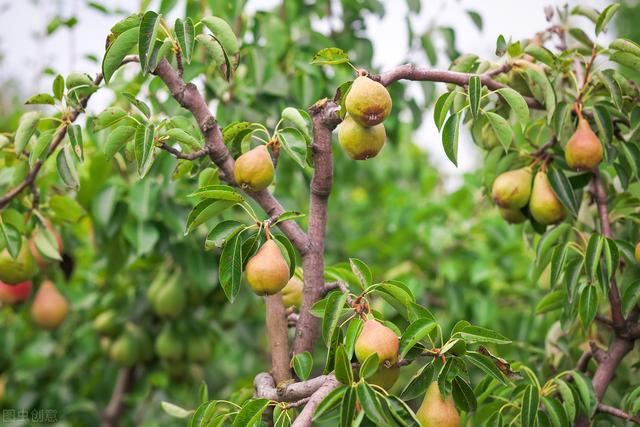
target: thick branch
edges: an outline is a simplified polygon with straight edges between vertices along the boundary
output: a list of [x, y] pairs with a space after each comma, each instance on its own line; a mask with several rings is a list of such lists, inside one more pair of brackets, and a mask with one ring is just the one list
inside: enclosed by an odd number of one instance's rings
[[309, 397], [319, 389], [327, 380], [330, 376], [322, 375], [305, 381], [288, 384], [277, 388], [275, 382], [271, 374], [267, 373], [261, 373], [255, 376], [254, 382], [255, 396], [259, 398], [264, 398], [281, 402], [290, 402], [297, 401]]
[[297, 324], [293, 349], [294, 354], [312, 350], [319, 328], [319, 319], [311, 314], [311, 306], [324, 295], [324, 245], [327, 217], [327, 205], [332, 186], [333, 168], [331, 143], [332, 139], [332, 132], [340, 121], [336, 114], [338, 106], [334, 103], [325, 99], [320, 101], [309, 109], [313, 124], [314, 132], [312, 149], [314, 153], [314, 173], [310, 186], [309, 226], [308, 233], [310, 244], [308, 253], [303, 256], [304, 285], [302, 306]]
[[117, 427], [124, 408], [123, 400], [133, 383], [134, 368], [121, 368], [118, 375], [109, 403], [102, 414], [101, 421], [101, 427]]
[[597, 407], [597, 411], [603, 413], [609, 414], [626, 420], [631, 421], [637, 424], [640, 424], [640, 417], [631, 415], [632, 414], [627, 413], [621, 409], [599, 403]]
[[284, 382], [292, 378], [290, 366], [288, 343], [288, 327], [281, 293], [277, 293], [266, 297], [266, 323], [269, 339], [271, 351], [272, 369], [273, 376], [277, 384]]
[[[426, 69], [420, 69], [411, 64], [404, 64], [384, 73], [379, 76], [371, 76], [376, 80], [386, 86], [399, 80], [426, 81], [449, 83], [455, 84], [461, 86], [467, 85], [472, 74], [446, 70]], [[492, 79], [492, 74], [485, 74], [480, 76], [481, 83], [493, 91], [507, 86]], [[544, 109], [543, 105], [533, 98], [529, 97], [524, 97], [529, 107], [539, 109]]]
[[293, 421], [292, 427], [312, 427], [312, 418], [318, 406], [330, 392], [339, 386], [339, 383], [333, 374], [330, 374], [324, 383], [311, 397], [297, 418]]

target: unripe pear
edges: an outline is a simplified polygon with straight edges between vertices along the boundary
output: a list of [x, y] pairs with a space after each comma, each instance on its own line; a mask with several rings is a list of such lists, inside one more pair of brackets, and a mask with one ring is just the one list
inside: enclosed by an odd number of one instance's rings
[[566, 210], [555, 194], [549, 182], [546, 172], [539, 171], [536, 175], [534, 181], [529, 204], [530, 213], [537, 222], [544, 225], [553, 224], [563, 221], [566, 216]]
[[511, 209], [519, 209], [525, 206], [529, 200], [531, 192], [531, 170], [527, 167], [502, 173], [496, 178], [492, 186], [492, 199], [501, 207]]
[[366, 321], [360, 334], [356, 340], [354, 348], [356, 356], [359, 362], [362, 363], [373, 353], [377, 353], [380, 364], [387, 362], [394, 364], [397, 362], [398, 353], [400, 341], [395, 332], [376, 320], [371, 319]]
[[368, 127], [378, 125], [389, 115], [392, 105], [392, 100], [387, 90], [382, 84], [364, 76], [359, 76], [354, 81], [345, 99], [345, 107], [350, 116], [362, 126]]
[[565, 146], [565, 159], [569, 167], [577, 171], [594, 169], [601, 162], [603, 155], [603, 148], [598, 138], [584, 118], [580, 117], [575, 131]]
[[289, 281], [290, 277], [289, 267], [278, 246], [272, 239], [266, 241], [253, 257], [250, 258], [246, 265], [245, 272], [248, 283], [254, 292], [259, 295], [271, 295], [275, 294], [283, 289]]
[[383, 123], [372, 127], [364, 127], [359, 124], [350, 116], [346, 116], [338, 129], [338, 137], [340, 145], [349, 156], [355, 160], [366, 160], [376, 156], [385, 144], [386, 134]]
[[210, 356], [211, 352], [211, 346], [207, 336], [203, 336], [193, 335], [188, 338], [187, 343], [187, 360], [194, 362], [203, 362], [207, 360]]
[[500, 142], [495, 132], [489, 123], [483, 125], [481, 129], [479, 138], [480, 140], [479, 142], [482, 148], [489, 150], [499, 145]]
[[30, 251], [27, 240], [23, 238], [18, 256], [14, 259], [11, 256], [6, 248], [0, 253], [0, 281], [10, 284], [16, 284], [30, 280], [37, 272], [38, 268]]
[[388, 367], [383, 364], [382, 363], [379, 367], [377, 372], [367, 379], [368, 383], [377, 385], [387, 390], [388, 390], [394, 385], [398, 378], [400, 373], [400, 367], [396, 364]]
[[116, 311], [112, 309], [110, 309], [100, 313], [94, 320], [93, 324], [96, 331], [101, 334], [110, 336], [115, 334], [118, 329], [118, 315]]
[[162, 287], [160, 287], [157, 291], [152, 302], [154, 311], [159, 316], [173, 318], [177, 317], [183, 310], [186, 304], [186, 296], [184, 288], [178, 282], [177, 278], [175, 277], [166, 282]]
[[125, 331], [110, 347], [110, 352], [109, 352], [111, 359], [120, 365], [130, 367], [140, 361], [141, 357], [141, 351], [139, 343], [134, 335], [127, 331]]
[[292, 307], [299, 309], [301, 305], [302, 300], [303, 286], [303, 281], [294, 275], [288, 282], [286, 286], [281, 291], [285, 308]]
[[161, 359], [177, 361], [181, 359], [183, 354], [183, 346], [179, 336], [176, 333], [171, 325], [166, 325], [156, 339], [155, 344], [155, 352]]
[[635, 250], [635, 257], [637, 262], [640, 263], [640, 242], [636, 245]]
[[0, 303], [8, 305], [13, 305], [26, 300], [30, 297], [32, 290], [32, 281], [26, 281], [15, 285], [11, 285], [0, 282]]
[[440, 392], [437, 382], [432, 382], [426, 391], [424, 399], [420, 407], [416, 413], [416, 416], [422, 427], [460, 427], [460, 417], [454, 403], [452, 395], [449, 395], [445, 400]]
[[32, 318], [37, 325], [50, 330], [57, 328], [67, 316], [68, 312], [68, 302], [51, 281], [45, 280], [40, 287], [35, 297], [31, 307], [31, 314]]
[[499, 212], [503, 219], [512, 224], [518, 224], [523, 222], [526, 220], [526, 216], [522, 212], [520, 209], [511, 209], [499, 207]]
[[259, 191], [268, 187], [274, 179], [274, 168], [272, 160], [267, 148], [265, 145], [260, 145], [243, 154], [236, 159], [234, 170], [234, 176], [237, 184], [246, 189], [253, 191]]

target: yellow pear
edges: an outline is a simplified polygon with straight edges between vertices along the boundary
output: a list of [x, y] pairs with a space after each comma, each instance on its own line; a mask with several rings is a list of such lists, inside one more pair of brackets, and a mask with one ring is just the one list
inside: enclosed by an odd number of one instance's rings
[[38, 271], [38, 267], [35, 262], [26, 239], [22, 238], [20, 250], [16, 258], [12, 258], [7, 249], [0, 251], [0, 281], [9, 284], [16, 284], [30, 280]]
[[254, 292], [259, 295], [272, 295], [282, 290], [288, 282], [290, 278], [289, 267], [278, 246], [273, 240], [267, 240], [257, 252], [247, 263], [245, 270], [247, 281]]
[[565, 146], [565, 159], [570, 168], [577, 170], [591, 170], [598, 166], [602, 159], [603, 155], [603, 148], [598, 138], [584, 118], [580, 117], [577, 128]]
[[259, 191], [268, 187], [274, 179], [274, 168], [272, 160], [267, 148], [265, 145], [260, 145], [243, 154], [236, 159], [234, 170], [234, 176], [236, 181], [242, 188], [254, 191]]
[[345, 99], [345, 107], [350, 116], [362, 126], [368, 127], [378, 125], [389, 115], [392, 105], [392, 100], [387, 90], [382, 84], [364, 76], [360, 76], [355, 79]]
[[288, 282], [286, 286], [281, 291], [285, 308], [292, 307], [299, 309], [301, 305], [302, 300], [303, 286], [303, 282], [301, 279], [294, 275]]
[[527, 167], [502, 173], [494, 181], [492, 187], [492, 199], [501, 207], [511, 209], [519, 209], [523, 207], [528, 203], [531, 192], [531, 181], [532, 177], [530, 168]]
[[384, 125], [380, 124], [372, 127], [364, 127], [359, 124], [350, 116], [346, 116], [344, 120], [340, 125], [338, 129], [338, 137], [340, 145], [349, 156], [355, 160], [365, 160], [376, 156], [385, 144], [386, 136]]
[[523, 222], [526, 220], [526, 216], [522, 213], [520, 209], [511, 209], [499, 207], [499, 212], [503, 219], [512, 224], [518, 224]]
[[377, 352], [380, 365], [386, 361], [394, 365], [397, 361], [400, 340], [394, 331], [376, 320], [367, 320], [364, 324], [362, 331], [356, 340], [354, 348], [357, 359], [361, 364], [372, 354]]
[[60, 293], [51, 281], [45, 280], [42, 284], [35, 297], [31, 309], [31, 316], [36, 324], [44, 328], [52, 330], [58, 327], [66, 317], [68, 313], [68, 302]]
[[416, 416], [422, 427], [460, 427], [460, 417], [451, 395], [444, 399], [439, 389], [437, 382], [432, 382], [426, 391], [424, 399], [420, 407], [416, 413]]
[[544, 225], [553, 224], [563, 221], [566, 216], [566, 210], [553, 191], [548, 179], [546, 172], [539, 171], [536, 175], [534, 181], [529, 204], [529, 208], [532, 216], [539, 223]]

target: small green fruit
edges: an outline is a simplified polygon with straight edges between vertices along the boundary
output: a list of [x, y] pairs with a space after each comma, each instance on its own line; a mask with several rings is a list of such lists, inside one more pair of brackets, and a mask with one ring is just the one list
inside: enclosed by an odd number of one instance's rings
[[377, 372], [367, 379], [368, 383], [377, 385], [387, 390], [388, 390], [394, 385], [398, 378], [400, 373], [400, 367], [396, 364], [388, 367], [383, 364], [382, 363], [379, 367]]
[[452, 395], [449, 395], [445, 400], [440, 392], [437, 382], [432, 382], [426, 391], [424, 399], [420, 407], [416, 413], [416, 416], [422, 427], [460, 427], [460, 417], [454, 403]]
[[299, 310], [302, 302], [303, 286], [303, 281], [294, 275], [288, 282], [286, 286], [281, 291], [285, 308], [294, 307]]
[[121, 365], [129, 367], [139, 362], [141, 357], [141, 350], [139, 344], [134, 335], [127, 331], [126, 331], [112, 343], [110, 347], [110, 356], [112, 360]]
[[386, 136], [384, 125], [380, 124], [372, 127], [364, 127], [357, 123], [351, 116], [347, 116], [338, 128], [338, 137], [340, 145], [349, 156], [355, 160], [366, 160], [376, 156], [385, 144]]
[[555, 224], [564, 220], [566, 216], [566, 210], [555, 194], [550, 184], [546, 173], [541, 171], [536, 174], [534, 181], [529, 204], [530, 213], [537, 222], [544, 225]]
[[165, 325], [155, 341], [155, 352], [161, 359], [168, 360], [172, 360], [176, 361], [181, 359], [183, 354], [183, 348], [180, 338], [175, 332], [173, 327], [169, 325]]
[[116, 311], [112, 309], [110, 309], [100, 313], [94, 320], [93, 324], [95, 330], [99, 333], [104, 335], [111, 336], [115, 334], [118, 330], [118, 315]]
[[37, 265], [30, 250], [29, 245], [26, 239], [22, 238], [20, 250], [16, 258], [12, 258], [7, 249], [4, 249], [0, 254], [0, 281], [9, 284], [16, 284], [30, 280], [38, 271]]
[[492, 186], [492, 199], [501, 207], [511, 209], [519, 209], [525, 206], [529, 200], [531, 192], [531, 170], [527, 167], [503, 173], [496, 178]]
[[272, 160], [267, 148], [265, 145], [261, 145], [243, 154], [236, 159], [234, 170], [234, 176], [237, 184], [246, 189], [253, 191], [259, 191], [268, 187], [274, 179], [274, 168]]
[[387, 90], [382, 84], [364, 76], [360, 76], [355, 79], [345, 99], [345, 107], [350, 116], [362, 126], [369, 127], [380, 124], [390, 113], [392, 105], [392, 100]]
[[267, 240], [253, 257], [250, 258], [246, 265], [245, 272], [248, 283], [254, 292], [259, 295], [272, 295], [281, 291], [289, 281], [290, 277], [289, 267], [278, 246], [273, 240]]
[[154, 311], [158, 316], [163, 317], [175, 318], [182, 312], [186, 304], [186, 294], [184, 288], [178, 282], [177, 278], [173, 277], [160, 288], [152, 301]]
[[376, 320], [367, 320], [364, 324], [362, 331], [356, 340], [354, 348], [356, 356], [359, 362], [362, 363], [373, 353], [377, 353], [380, 364], [387, 362], [393, 364], [397, 362], [399, 346], [400, 341], [395, 332]]
[[603, 155], [603, 148], [598, 138], [584, 118], [580, 117], [576, 130], [567, 143], [565, 147], [565, 159], [568, 165], [573, 169], [578, 171], [587, 170], [591, 170], [598, 166], [602, 159]]

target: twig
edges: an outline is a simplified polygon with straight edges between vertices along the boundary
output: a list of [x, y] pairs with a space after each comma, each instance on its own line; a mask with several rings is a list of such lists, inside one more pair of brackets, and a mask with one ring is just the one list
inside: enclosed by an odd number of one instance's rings
[[312, 427], [312, 418], [315, 411], [318, 406], [330, 392], [339, 386], [339, 383], [333, 374], [330, 374], [327, 378], [323, 385], [312, 395], [306, 405], [297, 418], [293, 421], [292, 427]]
[[628, 421], [631, 421], [637, 424], [640, 424], [640, 416], [634, 416], [618, 408], [599, 403], [597, 407], [598, 412], [604, 413], [618, 417]]
[[195, 160], [209, 155], [209, 147], [206, 146], [199, 150], [189, 153], [185, 153], [169, 145], [163, 142], [158, 147], [170, 153], [179, 159], [191, 160]]
[[117, 427], [124, 408], [124, 404], [123, 400], [126, 394], [129, 390], [133, 382], [134, 368], [130, 367], [128, 368], [121, 368], [118, 374], [111, 398], [108, 405], [102, 413], [101, 422], [101, 427]]

